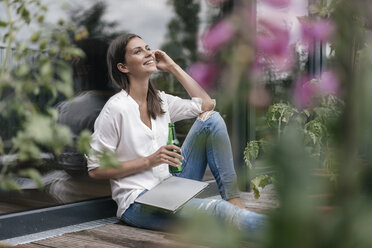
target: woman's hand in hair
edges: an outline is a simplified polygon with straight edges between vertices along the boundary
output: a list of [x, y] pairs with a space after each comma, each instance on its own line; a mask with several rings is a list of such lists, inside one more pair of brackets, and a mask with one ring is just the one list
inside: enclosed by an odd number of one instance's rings
[[157, 62], [157, 69], [158, 69], [165, 72], [170, 72], [170, 71], [173, 67], [177, 65], [164, 51], [158, 50], [154, 50], [153, 52], [155, 56], [155, 58]]
[[[180, 154], [176, 153], [178, 152], [181, 153], [181, 152], [180, 148], [174, 145], [167, 145], [160, 147], [155, 153], [147, 157], [149, 160], [151, 167], [153, 167], [162, 164], [167, 164], [175, 166], [178, 166], [182, 164], [175, 158], [179, 158], [182, 162], [183, 158]], [[173, 152], [176, 150], [177, 152]]]

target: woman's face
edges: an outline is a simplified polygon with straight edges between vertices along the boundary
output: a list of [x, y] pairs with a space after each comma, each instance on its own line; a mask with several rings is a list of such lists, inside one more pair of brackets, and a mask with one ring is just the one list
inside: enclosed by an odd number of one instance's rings
[[155, 57], [150, 48], [141, 38], [135, 37], [128, 42], [126, 47], [126, 51], [125, 58], [126, 62], [125, 65], [129, 75], [137, 76], [146, 75], [150, 75], [157, 71]]

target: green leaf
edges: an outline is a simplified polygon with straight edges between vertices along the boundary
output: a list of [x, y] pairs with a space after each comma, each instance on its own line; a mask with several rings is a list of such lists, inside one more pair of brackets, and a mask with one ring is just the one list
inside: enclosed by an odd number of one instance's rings
[[53, 142], [50, 146], [51, 146], [56, 154], [61, 154], [63, 151], [64, 147], [68, 145], [72, 145], [73, 141], [71, 132], [69, 128], [63, 125], [55, 124], [54, 128], [53, 126], [53, 131], [54, 135]]
[[48, 41], [46, 39], [42, 39], [39, 44], [39, 49], [41, 50], [45, 50], [47, 47]]
[[67, 35], [68, 34], [62, 33], [60, 33], [58, 37], [58, 43], [60, 47], [65, 48], [69, 43], [69, 39]]
[[59, 73], [59, 74], [61, 78], [65, 84], [71, 84], [72, 82], [72, 71], [69, 69], [63, 69], [65, 70], [61, 70]]
[[317, 144], [321, 145], [322, 143], [322, 139], [324, 138], [325, 134], [325, 128], [322, 123], [321, 123], [319, 118], [318, 118], [308, 122], [305, 126], [305, 134], [309, 135], [311, 137], [313, 144]]
[[41, 31], [40, 30], [35, 32], [31, 35], [30, 40], [32, 42], [37, 42], [39, 40], [41, 33]]
[[16, 71], [17, 75], [17, 76], [22, 77], [23, 77], [29, 74], [31, 70], [30, 66], [27, 64], [21, 64], [17, 69]]
[[58, 46], [54, 46], [50, 48], [48, 52], [49, 56], [55, 56], [59, 51], [59, 47]]
[[44, 20], [44, 15], [41, 15], [37, 17], [37, 21], [40, 23], [42, 23]]
[[105, 153], [99, 155], [99, 159], [100, 167], [105, 168], [120, 168], [121, 166], [120, 162], [118, 161], [115, 153], [107, 151], [103, 152]]
[[259, 190], [257, 186], [251, 182], [250, 187], [253, 191], [254, 195], [254, 199], [257, 200], [260, 198], [260, 194]]
[[77, 148], [80, 153], [85, 154], [90, 154], [91, 148], [90, 149], [91, 136], [91, 132], [88, 130], [83, 130], [85, 131], [81, 132], [78, 138], [77, 143]]
[[52, 66], [50, 61], [48, 61], [42, 65], [40, 71], [42, 77], [49, 77], [51, 76], [53, 71], [52, 70]]
[[21, 188], [19, 184], [13, 180], [9, 178], [7, 178], [2, 180], [1, 180], [0, 184], [0, 188], [6, 191], [15, 190], [21, 192]]
[[251, 180], [251, 181], [250, 185], [254, 192], [254, 196], [256, 200], [260, 197], [259, 188], [260, 186], [262, 189], [269, 184], [273, 183], [274, 179], [270, 176], [266, 175], [260, 175]]
[[9, 24], [8, 23], [0, 20], [0, 27], [5, 27]]
[[69, 49], [65, 49], [65, 52], [73, 56], [74, 57], [80, 57], [80, 58], [85, 56], [84, 51], [79, 48], [67, 48]]
[[26, 127], [25, 132], [26, 136], [30, 137], [38, 143], [44, 145], [46, 145], [54, 143], [55, 139], [55, 135], [52, 129], [51, 120], [49, 117], [38, 114], [37, 115], [33, 115], [30, 120], [26, 123]]
[[25, 177], [31, 178], [36, 184], [41, 191], [44, 187], [44, 185], [42, 181], [42, 177], [39, 172], [35, 169], [29, 168], [31, 169], [27, 169], [19, 171], [19, 175]]
[[22, 41], [18, 46], [17, 52], [21, 53], [22, 54], [26, 52], [28, 48], [28, 43], [26, 41]]
[[58, 21], [58, 25], [63, 26], [65, 22], [64, 19], [60, 18]]
[[29, 24], [31, 20], [30, 17], [30, 12], [25, 8], [24, 7], [21, 15], [23, 19], [24, 19], [27, 24]]
[[48, 107], [46, 110], [51, 118], [52, 118], [53, 121], [57, 122], [58, 118], [58, 110], [55, 108]]
[[24, 6], [24, 4], [22, 4], [16, 9], [16, 13], [19, 14], [20, 14], [21, 11]]
[[34, 95], [39, 95], [40, 93], [40, 88], [38, 87], [34, 87], [33, 92]]
[[20, 145], [18, 153], [18, 157], [20, 161], [37, 160], [41, 158], [40, 153], [41, 155], [41, 152], [39, 148], [34, 143], [30, 142], [25, 142]]
[[8, 33], [4, 34], [2, 41], [5, 43], [10, 36], [10, 32], [6, 32]]
[[68, 98], [72, 97], [74, 93], [73, 90], [73, 89], [70, 83], [66, 83], [59, 82], [56, 86], [56, 90], [57, 90], [61, 93], [66, 97]]
[[259, 151], [259, 142], [254, 140], [255, 141], [250, 141], [247, 145], [244, 152], [244, 158], [246, 163], [249, 168], [251, 168], [253, 167], [251, 163], [251, 161], [256, 159], [258, 157]]
[[262, 188], [263, 188], [269, 184], [273, 183], [271, 182], [273, 181], [271, 176], [265, 175], [261, 175], [257, 177], [252, 181], [254, 181], [256, 185]]
[[285, 103], [277, 103], [275, 104], [270, 106], [268, 111], [267, 113], [267, 117], [266, 121], [269, 126], [274, 128], [278, 126], [280, 122], [288, 124], [291, 122], [293, 116], [298, 113], [298, 110], [293, 107], [289, 104]]

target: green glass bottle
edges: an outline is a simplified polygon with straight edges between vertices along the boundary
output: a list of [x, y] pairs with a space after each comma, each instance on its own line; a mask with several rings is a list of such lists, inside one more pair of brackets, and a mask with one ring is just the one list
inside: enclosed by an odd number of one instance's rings
[[[169, 123], [169, 133], [168, 138], [167, 145], [171, 145], [172, 144], [177, 146], [180, 147], [180, 143], [177, 138], [176, 136], [175, 127], [173, 123]], [[169, 172], [172, 173], [177, 173], [181, 172], [183, 168], [181, 163], [181, 165], [177, 167], [176, 167], [169, 165]], [[180, 154], [180, 153], [175, 150], [172, 151], [176, 152]], [[181, 162], [183, 162], [179, 159], [176, 159]]]

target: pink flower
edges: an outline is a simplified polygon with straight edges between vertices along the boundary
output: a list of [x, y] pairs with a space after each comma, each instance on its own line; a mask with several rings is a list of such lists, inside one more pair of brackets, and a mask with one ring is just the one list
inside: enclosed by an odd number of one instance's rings
[[222, 46], [229, 41], [234, 34], [234, 30], [229, 22], [225, 20], [221, 20], [205, 33], [202, 36], [202, 42], [204, 46], [205, 49], [209, 52], [215, 52], [218, 48]]
[[272, 55], [279, 56], [283, 55], [287, 52], [288, 48], [288, 45], [286, 41], [282, 39], [276, 39], [271, 37], [265, 36], [260, 36], [256, 38], [256, 43], [258, 50], [268, 55]]
[[303, 108], [310, 107], [314, 102], [318, 98], [324, 95], [332, 94], [337, 96], [339, 92], [339, 82], [336, 75], [332, 72], [328, 71], [323, 73], [320, 79], [315, 79], [315, 78], [311, 80], [307, 77], [303, 77], [298, 80], [295, 86], [294, 93], [294, 101], [297, 107]]
[[270, 65], [282, 71], [288, 70], [291, 66], [293, 62], [293, 55], [289, 47], [290, 35], [288, 30], [277, 26], [278, 25], [265, 21], [261, 21], [260, 24], [263, 29], [263, 33], [256, 38], [256, 45], [258, 52], [263, 54], [263, 57], [267, 57], [266, 59]]
[[313, 41], [314, 40], [325, 41], [329, 40], [329, 39], [332, 34], [334, 30], [334, 26], [332, 22], [327, 20], [312, 21], [308, 20], [300, 19], [301, 27], [302, 38], [305, 42], [309, 43]]
[[208, 89], [212, 87], [215, 82], [218, 73], [218, 69], [217, 65], [210, 63], [200, 62], [196, 62], [188, 68], [188, 72], [192, 78], [200, 84], [204, 89]]
[[339, 91], [339, 86], [340, 88], [339, 82], [337, 77], [334, 73], [329, 71], [330, 72], [324, 72], [321, 77], [319, 81], [319, 93], [324, 94], [331, 94], [338, 95]]
[[288, 0], [261, 0], [264, 2], [274, 7], [280, 8], [287, 7], [290, 3], [292, 1]]
[[265, 34], [262, 34], [257, 37], [256, 44], [258, 49], [264, 53], [269, 55], [273, 55], [280, 56], [286, 54], [288, 50], [290, 38], [289, 31], [285, 29], [279, 27], [274, 24], [267, 21], [261, 21], [260, 23], [264, 30], [265, 30]]
[[313, 98], [317, 92], [316, 88], [313, 83], [310, 82], [308, 77], [302, 77], [296, 82], [294, 92], [294, 102], [297, 107], [301, 108], [305, 108], [310, 106], [313, 102]]

